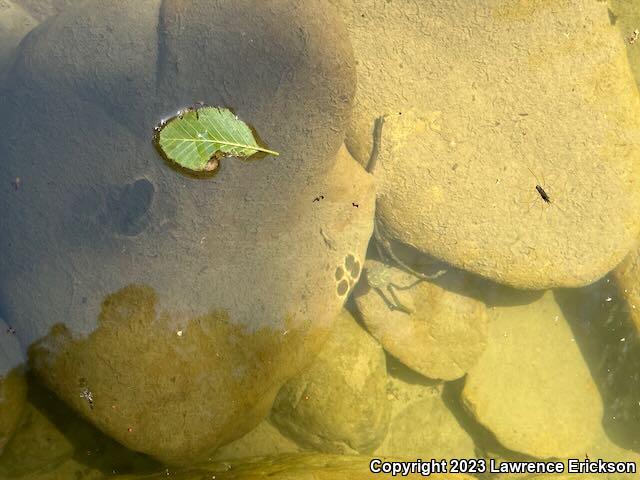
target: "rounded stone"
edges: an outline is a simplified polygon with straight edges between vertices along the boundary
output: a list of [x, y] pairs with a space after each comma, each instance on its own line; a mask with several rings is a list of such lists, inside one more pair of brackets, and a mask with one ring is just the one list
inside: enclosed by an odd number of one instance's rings
[[[485, 306], [479, 301], [426, 281], [421, 281], [401, 270], [387, 266], [375, 260], [366, 260], [365, 271], [374, 267], [382, 271], [387, 282], [384, 286], [356, 291], [355, 301], [367, 329], [382, 345], [384, 349], [407, 366], [427, 377], [435, 379], [452, 380], [462, 377], [478, 360], [485, 348], [487, 339], [487, 316]], [[398, 310], [397, 306], [406, 308], [410, 311]], [[396, 298], [401, 305], [395, 305]], [[459, 283], [458, 288], [464, 287]]]
[[35, 18], [41, 22], [52, 16], [58, 14], [66, 9], [75, 8], [84, 0], [15, 0], [16, 4], [21, 6]]
[[[90, 422], [126, 446], [176, 465], [207, 459], [216, 448], [246, 434], [266, 417], [279, 387], [304, 366], [321, 346], [345, 300], [336, 293], [335, 271], [349, 254], [361, 263], [372, 231], [374, 192], [371, 178], [341, 146], [355, 86], [351, 48], [343, 25], [333, 9], [320, 0], [265, 2], [206, 1], [182, 2], [151, 0], [106, 3], [90, 0], [47, 21], [22, 42], [5, 94], [1, 96], [0, 203], [6, 207], [0, 237], [0, 280], [3, 309], [24, 346], [30, 348], [35, 372], [52, 390]], [[185, 176], [167, 166], [152, 146], [153, 127], [165, 116], [197, 100], [233, 107], [280, 156], [251, 161], [223, 158], [215, 175], [206, 179]], [[317, 204], [311, 201], [321, 190], [328, 200]]]
[[231, 460], [270, 456], [295, 453], [300, 453], [305, 450], [292, 440], [283, 434], [266, 418], [255, 428], [242, 437], [224, 446], [217, 450], [212, 458], [215, 460]]
[[385, 115], [375, 172], [378, 190], [377, 216], [391, 237], [456, 266], [518, 288], [535, 289], [585, 286], [603, 276], [622, 260], [640, 234], [640, 189], [636, 187], [640, 172], [640, 102], [621, 35], [611, 25], [606, 3], [587, 0], [533, 3], [523, 0], [503, 4], [438, 1], [418, 4], [411, 0], [387, 1], [381, 9], [376, 0], [334, 0], [346, 17], [357, 60], [358, 90], [346, 146], [364, 166], [372, 149], [374, 120]]
[[404, 380], [390, 376], [388, 390], [392, 405], [392, 416], [389, 427], [389, 432], [382, 445], [373, 453], [377, 456], [423, 458], [424, 452], [429, 452], [429, 458], [439, 459], [464, 458], [472, 458], [476, 456], [472, 438], [463, 428], [443, 400], [441, 387], [425, 385], [423, 380], [413, 378]]
[[495, 307], [490, 311], [489, 338], [486, 350], [478, 362], [468, 373], [462, 394], [463, 403], [477, 421], [494, 434], [499, 443], [508, 449], [538, 458], [552, 458], [579, 457], [587, 451], [601, 430], [603, 406], [599, 393], [574, 338], [571, 330], [551, 292], [547, 292], [541, 299], [528, 305], [505, 307]]
[[27, 33], [33, 29], [38, 23], [29, 13], [19, 6], [18, 2], [13, 2], [9, 0], [0, 0], [0, 86], [4, 79], [13, 62], [17, 46]]
[[309, 369], [283, 386], [274, 403], [271, 419], [280, 429], [303, 446], [324, 452], [349, 454], [371, 452], [378, 446], [387, 433], [390, 408], [386, 393], [387, 376], [384, 353], [378, 344], [361, 328], [347, 311], [343, 311], [334, 324], [333, 333]]

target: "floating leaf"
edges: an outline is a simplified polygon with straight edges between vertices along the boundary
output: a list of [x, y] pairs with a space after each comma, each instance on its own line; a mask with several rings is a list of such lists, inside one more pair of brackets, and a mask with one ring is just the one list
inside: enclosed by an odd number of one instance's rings
[[158, 146], [166, 158], [189, 170], [198, 171], [211, 171], [217, 167], [219, 158], [226, 156], [245, 158], [260, 152], [278, 156], [278, 153], [259, 146], [250, 128], [228, 109], [216, 107], [201, 107], [187, 109], [158, 128], [155, 140]]

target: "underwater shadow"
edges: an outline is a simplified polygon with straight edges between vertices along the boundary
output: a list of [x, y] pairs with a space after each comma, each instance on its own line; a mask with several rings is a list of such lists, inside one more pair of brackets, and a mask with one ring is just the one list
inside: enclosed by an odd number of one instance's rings
[[628, 315], [626, 303], [620, 296], [613, 278], [606, 277], [592, 285], [578, 289], [561, 289], [554, 291], [555, 299], [563, 312], [603, 400], [604, 412], [602, 422], [603, 429], [612, 442], [622, 448], [635, 451], [640, 453], [640, 440], [637, 433], [640, 429], [640, 343], [632, 321]]
[[119, 474], [149, 474], [156, 473], [163, 469], [163, 465], [145, 454], [130, 450], [106, 435], [78, 415], [52, 392], [42, 385], [33, 374], [29, 373], [27, 377], [28, 383], [28, 402], [53, 425], [68, 442], [73, 446], [74, 451], [70, 458], [87, 467], [98, 470], [106, 475], [113, 475], [114, 471]]

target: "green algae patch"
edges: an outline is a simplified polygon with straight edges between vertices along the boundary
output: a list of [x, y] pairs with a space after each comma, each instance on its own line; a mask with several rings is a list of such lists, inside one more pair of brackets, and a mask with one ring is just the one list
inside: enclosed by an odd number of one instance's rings
[[198, 172], [215, 170], [218, 166], [219, 159], [226, 156], [232, 156], [240, 158], [248, 158], [259, 152], [266, 154], [277, 156], [277, 152], [259, 146], [251, 128], [228, 109], [216, 107], [192, 107], [182, 111], [176, 116], [156, 128], [155, 142], [162, 155], [168, 160], [186, 169]]

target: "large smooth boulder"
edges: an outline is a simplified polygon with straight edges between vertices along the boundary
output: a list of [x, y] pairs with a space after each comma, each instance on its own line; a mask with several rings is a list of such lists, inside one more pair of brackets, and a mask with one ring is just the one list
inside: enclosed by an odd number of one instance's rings
[[[369, 286], [358, 287], [354, 295], [355, 301], [364, 323], [371, 335], [379, 341], [384, 349], [410, 368], [429, 378], [447, 380], [454, 380], [463, 376], [475, 365], [485, 348], [487, 340], [487, 311], [482, 302], [431, 282], [420, 281], [410, 274], [375, 260], [366, 260], [364, 282], [379, 284], [380, 280], [373, 281], [369, 279], [374, 269], [376, 277], [381, 277], [384, 284], [373, 288]], [[459, 277], [455, 283], [459, 290], [466, 285], [464, 277]], [[401, 305], [395, 305], [396, 300]]]
[[387, 378], [385, 355], [380, 345], [359, 326], [347, 311], [343, 311], [334, 324], [333, 333], [308, 370], [287, 382], [280, 391], [274, 403], [271, 418], [280, 429], [299, 443], [311, 449], [328, 453], [354, 454], [371, 452], [380, 444], [386, 435], [389, 421], [390, 405], [386, 392]]
[[[372, 228], [374, 193], [371, 177], [341, 147], [355, 86], [351, 48], [341, 19], [323, 1], [164, 1], [155, 0], [98, 2], [91, 0], [48, 20], [24, 41], [2, 99], [0, 186], [20, 179], [19, 188], [0, 188], [0, 202], [4, 207], [0, 235], [0, 303], [25, 346], [30, 346], [34, 371], [56, 393], [83, 416], [124, 445], [177, 465], [205, 459], [218, 447], [246, 433], [264, 419], [280, 386], [313, 360], [350, 291], [335, 278], [335, 270], [349, 260], [362, 263]], [[167, 166], [152, 146], [153, 127], [164, 116], [196, 100], [232, 107], [280, 156], [254, 161], [224, 159], [215, 175], [203, 178], [183, 174]], [[321, 193], [324, 201], [312, 202]]]
[[601, 432], [603, 409], [602, 400], [569, 326], [551, 292], [547, 292], [541, 299], [528, 305], [505, 307], [495, 307], [490, 311], [489, 338], [486, 350], [466, 378], [462, 396], [464, 405], [478, 422], [494, 434], [500, 444], [510, 450], [541, 458], [559, 458], [583, 455]]
[[[389, 236], [456, 266], [515, 287], [535, 289], [584, 286], [601, 277], [623, 259], [640, 232], [640, 189], [636, 186], [640, 173], [640, 102], [622, 38], [610, 21], [606, 2], [586, 0], [487, 2], [334, 0], [346, 17], [357, 60], [358, 90], [346, 146], [365, 165], [372, 149], [375, 118], [386, 115], [375, 172], [378, 190], [377, 217]], [[545, 201], [536, 186], [540, 186], [551, 203]]]
[[23, 8], [28, 12], [36, 19], [41, 22], [52, 16], [58, 14], [64, 10], [75, 8], [85, 0], [14, 0], [15, 3]]
[[7, 0], [0, 0], [0, 83], [4, 81], [6, 74], [10, 67], [14, 59], [16, 48], [24, 36], [37, 25], [37, 21], [26, 11], [14, 2]]

